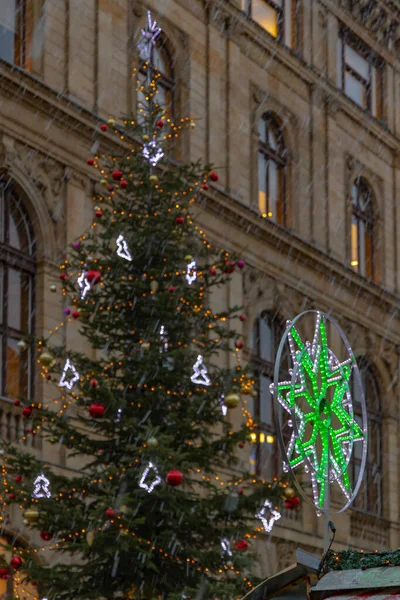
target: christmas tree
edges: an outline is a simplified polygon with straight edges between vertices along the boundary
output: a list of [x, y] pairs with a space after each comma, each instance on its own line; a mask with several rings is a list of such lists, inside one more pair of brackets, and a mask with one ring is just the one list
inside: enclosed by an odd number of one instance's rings
[[[110, 120], [99, 128], [117, 137], [122, 151], [114, 156], [98, 148], [88, 164], [98, 171], [98, 194], [94, 197], [95, 215], [93, 225], [72, 244], [60, 273], [65, 303], [66, 326], [75, 321], [80, 323], [82, 348], [57, 345], [51, 336], [37, 340], [39, 368], [47, 386], [51, 386], [53, 402], [27, 402], [20, 398], [28, 433], [65, 450], [66, 467], [73, 464], [75, 468], [58, 469], [42, 463], [18, 444], [2, 443], [4, 454], [3, 479], [3, 508], [16, 504], [24, 515], [27, 536], [39, 540], [48, 562], [41, 561], [38, 549], [13, 547], [13, 558], [1, 566], [1, 578], [20, 568], [21, 578], [36, 585], [41, 598], [128, 598], [149, 600], [155, 598], [240, 598], [252, 587], [251, 566], [256, 563], [250, 549], [259, 530], [270, 531], [279, 515], [277, 504], [284, 482], [267, 483], [245, 472], [239, 455], [255, 425], [246, 409], [246, 396], [251, 392], [253, 381], [240, 361], [241, 340], [234, 330], [235, 320], [246, 318], [236, 306], [219, 313], [211, 308], [214, 289], [227, 284], [233, 272], [246, 266], [240, 258], [213, 246], [192, 219], [191, 209], [208, 185], [218, 177], [208, 164], [177, 165], [169, 160], [170, 143], [192, 120], [183, 119], [175, 126], [157, 101], [157, 70], [148, 66], [158, 29], [151, 16], [138, 47], [148, 74], [139, 84], [142, 100], [139, 122]], [[235, 408], [243, 414], [242, 425], [234, 428], [231, 423]], [[220, 357], [229, 352], [236, 360], [232, 369]]]

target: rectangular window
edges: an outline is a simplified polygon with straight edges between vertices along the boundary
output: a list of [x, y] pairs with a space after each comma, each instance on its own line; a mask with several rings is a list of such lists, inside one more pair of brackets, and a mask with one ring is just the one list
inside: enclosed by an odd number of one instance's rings
[[382, 79], [383, 67], [374, 53], [357, 40], [345, 30], [338, 40], [337, 49], [337, 84], [347, 96], [362, 108], [369, 111], [372, 115], [378, 118], [382, 118]]
[[31, 54], [30, 49], [32, 34], [32, 25], [33, 13], [31, 0], [4, 0], [0, 2], [0, 58], [6, 61], [17, 65], [30, 71], [31, 69]]
[[242, 0], [242, 9], [255, 21], [271, 35], [276, 38], [280, 38], [282, 33], [283, 5], [283, 0]]

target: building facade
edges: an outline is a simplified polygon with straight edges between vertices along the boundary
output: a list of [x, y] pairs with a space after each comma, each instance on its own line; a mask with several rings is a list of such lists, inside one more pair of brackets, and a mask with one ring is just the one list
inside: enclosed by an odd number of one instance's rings
[[[28, 435], [11, 400], [17, 394], [46, 398], [48, 391], [35, 375], [34, 358], [17, 344], [27, 333], [54, 331], [69, 344], [79, 335], [74, 325], [63, 326], [63, 304], [49, 289], [58, 282], [58, 266], [66, 247], [89, 226], [93, 215], [93, 171], [85, 165], [95, 138], [106, 148], [116, 143], [108, 133], [101, 133], [98, 125], [110, 116], [137, 117], [141, 73], [135, 45], [150, 9], [162, 28], [154, 60], [161, 73], [161, 93], [172, 119], [189, 115], [197, 126], [176, 143], [176, 156], [213, 163], [221, 176], [204, 195], [197, 217], [211, 240], [242, 253], [247, 267], [216, 302], [245, 305], [248, 320], [243, 325], [246, 359], [252, 361], [260, 389], [250, 408], [260, 429], [250, 449], [243, 450], [243, 460], [268, 479], [281, 469], [274, 419], [275, 407], [269, 391], [277, 348], [287, 320], [310, 308], [332, 313], [349, 339], [358, 360], [366, 392], [370, 437], [366, 474], [354, 507], [335, 517], [337, 546], [370, 549], [394, 548], [400, 545], [399, 359], [400, 345], [399, 291], [400, 281], [400, 124], [400, 3], [396, 0], [66, 0], [14, 0], [0, 5], [0, 337], [1, 345], [0, 400], [1, 435], [21, 439], [45, 460], [70, 468], [61, 452]], [[259, 535], [260, 575], [265, 576], [292, 563], [296, 546], [319, 553], [323, 544], [323, 522], [305, 502], [296, 512], [287, 510], [270, 535]], [[356, 455], [353, 468], [356, 476], [361, 459]]]

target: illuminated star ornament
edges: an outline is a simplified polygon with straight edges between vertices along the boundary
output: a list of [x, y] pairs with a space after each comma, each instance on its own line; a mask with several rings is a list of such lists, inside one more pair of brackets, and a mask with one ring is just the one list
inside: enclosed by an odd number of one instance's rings
[[144, 143], [142, 153], [143, 157], [153, 166], [157, 165], [164, 155], [164, 153], [159, 143], [154, 138], [150, 142]]
[[49, 488], [50, 486], [50, 481], [46, 478], [44, 474], [39, 474], [36, 478], [33, 483], [34, 487], [32, 494], [32, 498], [36, 499], [47, 498], [51, 498], [51, 493]]
[[128, 261], [132, 261], [132, 257], [130, 253], [128, 245], [122, 234], [120, 234], [117, 239], [116, 241], [117, 247], [116, 252], [118, 256]]
[[151, 13], [152, 12], [148, 11], [147, 16], [148, 17], [146, 29], [142, 29], [141, 33], [142, 35], [137, 45], [138, 50], [140, 58], [146, 61], [151, 61], [152, 49], [156, 42], [157, 37], [158, 37], [162, 30], [158, 25], [156, 21], [152, 19]]
[[263, 525], [264, 529], [267, 533], [271, 532], [275, 522], [281, 518], [281, 514], [275, 509], [270, 501], [266, 500], [263, 506], [260, 511], [256, 514], [256, 518], [260, 519]]
[[80, 376], [73, 364], [67, 359], [63, 369], [62, 375], [59, 382], [59, 387], [65, 387], [70, 390], [71, 390], [76, 382], [79, 381]]
[[[146, 490], [149, 494], [153, 491], [155, 487], [161, 483], [161, 479], [157, 467], [150, 461], [147, 466], [144, 470], [141, 476], [139, 483], [139, 487]], [[146, 481], [151, 472], [151, 474], [154, 477], [148, 482]]]
[[193, 367], [193, 373], [191, 377], [191, 381], [196, 384], [201, 385], [210, 386], [210, 380], [207, 373], [207, 367], [203, 364], [204, 358], [199, 354], [197, 360]]
[[81, 299], [85, 299], [87, 292], [91, 290], [91, 286], [90, 284], [86, 278], [86, 272], [82, 272], [82, 273], [78, 279], [77, 282], [81, 292]]
[[313, 499], [318, 515], [322, 513], [328, 487], [332, 482], [337, 482], [347, 501], [351, 501], [353, 492], [349, 472], [349, 463], [354, 443], [361, 442], [366, 449], [366, 429], [361, 428], [354, 416], [349, 382], [352, 370], [356, 364], [349, 346], [347, 358], [341, 362], [328, 346], [325, 319], [320, 312], [316, 312], [316, 322], [312, 342], [303, 342], [295, 326], [289, 321], [287, 338], [289, 343], [292, 367], [289, 371], [292, 380], [279, 382], [276, 387], [272, 384], [271, 389], [284, 409], [290, 416], [287, 423], [291, 431], [290, 440], [286, 448], [286, 459], [283, 466], [285, 471], [294, 470], [303, 464], [305, 472], [310, 474], [313, 493]]
[[189, 285], [190, 285], [196, 280], [197, 276], [197, 269], [196, 260], [195, 262], [194, 260], [187, 264], [186, 269], [186, 279]]

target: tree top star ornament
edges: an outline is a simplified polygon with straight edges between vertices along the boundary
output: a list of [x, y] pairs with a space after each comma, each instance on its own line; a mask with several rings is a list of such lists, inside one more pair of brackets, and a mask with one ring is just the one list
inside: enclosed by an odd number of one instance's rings
[[[351, 348], [342, 330], [333, 318], [319, 311], [306, 311], [287, 323], [287, 327], [280, 344], [275, 364], [274, 383], [270, 387], [278, 403], [277, 430], [283, 456], [284, 470], [292, 473], [298, 490], [305, 500], [309, 499], [295, 475], [295, 470], [301, 466], [311, 479], [313, 501], [318, 515], [329, 512], [329, 498], [330, 486], [336, 482], [344, 497], [343, 505], [338, 512], [346, 510], [356, 496], [362, 481], [366, 461], [367, 443], [367, 415], [360, 374]], [[357, 449], [356, 455], [362, 459], [356, 481], [350, 478], [351, 460], [355, 445]], [[303, 341], [299, 331], [302, 324], [304, 331], [310, 331], [310, 318], [314, 321], [313, 341]], [[288, 380], [279, 381], [289, 358], [292, 364], [288, 371]], [[355, 417], [353, 405], [354, 394], [361, 413], [359, 421]], [[328, 345], [327, 334], [329, 330], [335, 338], [335, 351]]]
[[156, 42], [157, 37], [158, 37], [162, 30], [158, 25], [156, 21], [152, 19], [151, 13], [152, 12], [148, 11], [147, 16], [147, 25], [146, 29], [141, 29], [141, 37], [137, 45], [137, 50], [138, 48], [140, 58], [145, 61], [151, 61], [152, 50]]

